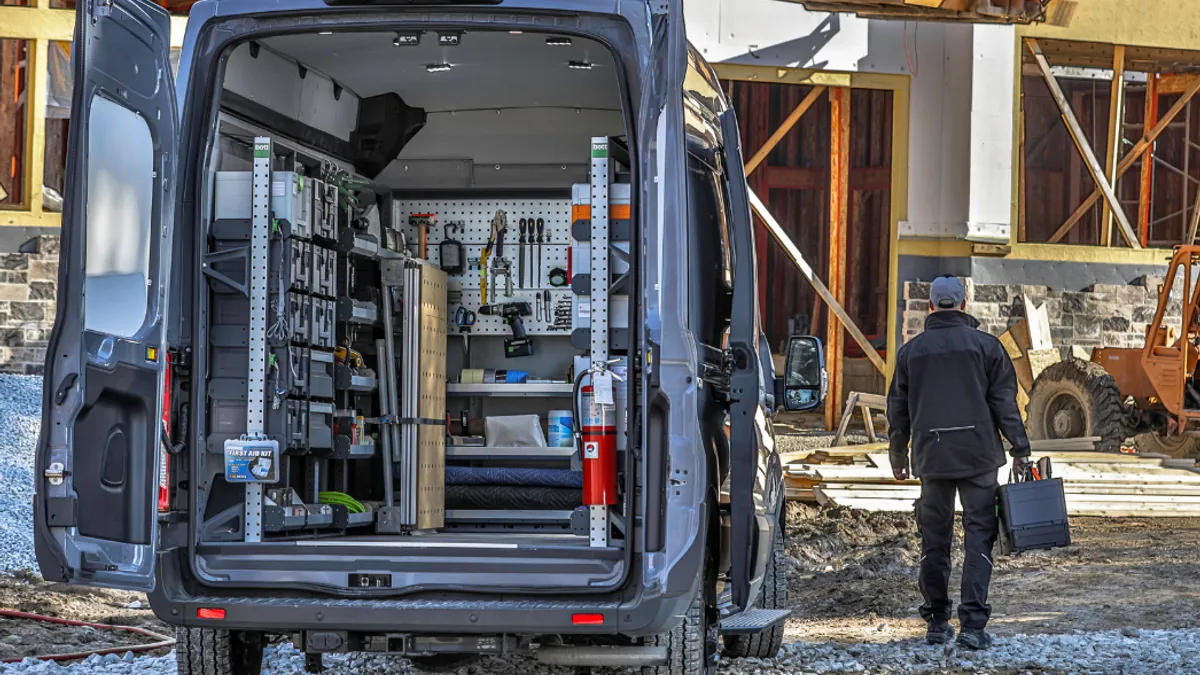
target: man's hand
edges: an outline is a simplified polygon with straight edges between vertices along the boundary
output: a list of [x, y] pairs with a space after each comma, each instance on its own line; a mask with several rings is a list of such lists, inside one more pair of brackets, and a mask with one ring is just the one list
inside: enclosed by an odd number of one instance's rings
[[909, 469], [906, 465], [905, 467], [893, 467], [893, 475], [896, 480], [901, 481], [908, 480], [910, 475]]
[[1014, 457], [1012, 464], [1012, 471], [1014, 475], [1021, 477], [1025, 475], [1029, 466], [1033, 465], [1033, 462], [1030, 456], [1025, 456], [1023, 457]]

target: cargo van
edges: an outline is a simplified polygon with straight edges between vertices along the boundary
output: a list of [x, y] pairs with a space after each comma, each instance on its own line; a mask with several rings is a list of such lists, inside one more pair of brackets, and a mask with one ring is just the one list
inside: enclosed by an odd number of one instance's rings
[[265, 641], [283, 635], [319, 670], [327, 653], [390, 652], [431, 668], [491, 654], [527, 653], [550, 665], [635, 667], [657, 673], [712, 673], [721, 655], [771, 657], [779, 650], [788, 609], [782, 533], [783, 480], [771, 422], [777, 408], [811, 410], [824, 399], [823, 359], [816, 338], [792, 337], [786, 375], [777, 379], [760, 325], [755, 245], [736, 121], [713, 70], [686, 42], [680, 0], [638, 3], [613, 0], [326, 0], [201, 0], [191, 10], [177, 76], [172, 73], [169, 17], [150, 0], [108, 0], [80, 5], [75, 36], [75, 85], [56, 321], [47, 358], [35, 505], [37, 558], [46, 580], [145, 591], [157, 616], [178, 627], [179, 672], [189, 675], [259, 673]]

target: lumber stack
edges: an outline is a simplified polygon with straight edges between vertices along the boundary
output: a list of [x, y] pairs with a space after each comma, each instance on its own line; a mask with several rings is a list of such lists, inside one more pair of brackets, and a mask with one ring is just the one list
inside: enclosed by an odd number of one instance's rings
[[[1051, 457], [1054, 478], [1063, 478], [1069, 515], [1076, 516], [1133, 517], [1200, 517], [1200, 471], [1193, 460], [1181, 460], [1155, 456], [1100, 453], [1088, 450], [1094, 439], [1034, 442], [1034, 457]], [[809, 451], [805, 456], [795, 452], [784, 465], [789, 498], [814, 501], [823, 504], [877, 511], [910, 512], [921, 491], [918, 480], [898, 481], [894, 479], [884, 443]], [[997, 472], [1000, 483], [1008, 482], [1008, 470], [1006, 466]]]

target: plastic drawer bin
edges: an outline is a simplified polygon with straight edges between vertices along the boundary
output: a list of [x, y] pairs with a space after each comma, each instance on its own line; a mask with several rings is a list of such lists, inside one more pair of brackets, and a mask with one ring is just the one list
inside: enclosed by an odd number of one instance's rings
[[1068, 546], [1071, 542], [1065, 498], [1065, 492], [1062, 478], [1006, 484], [1000, 487], [998, 493], [998, 501], [1001, 524], [1001, 553], [1006, 555], [1025, 551], [1049, 549]]

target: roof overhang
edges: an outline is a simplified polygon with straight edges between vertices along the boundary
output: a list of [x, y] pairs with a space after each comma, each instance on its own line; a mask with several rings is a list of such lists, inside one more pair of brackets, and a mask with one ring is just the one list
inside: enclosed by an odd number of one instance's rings
[[971, 23], [1022, 24], [1045, 22], [1060, 26], [1068, 24], [1074, 11], [1077, 0], [788, 0], [801, 4], [811, 11], [852, 13], [865, 18], [903, 20], [940, 21]]

